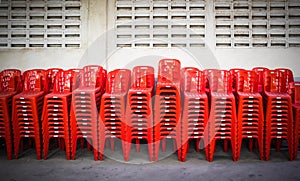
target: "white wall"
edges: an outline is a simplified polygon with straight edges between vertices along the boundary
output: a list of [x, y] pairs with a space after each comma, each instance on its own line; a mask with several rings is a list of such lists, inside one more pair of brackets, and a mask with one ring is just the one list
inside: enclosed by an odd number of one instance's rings
[[[212, 10], [210, 10], [207, 18], [208, 24], [207, 29], [206, 48], [195, 48], [187, 49], [175, 48], [171, 49], [167, 48], [130, 48], [116, 49], [114, 46], [113, 32], [114, 22], [114, 0], [82, 0], [82, 35], [83, 43], [81, 48], [69, 49], [64, 49], [60, 48], [54, 49], [0, 49], [0, 69], [13, 68], [17, 68], [24, 70], [34, 68], [38, 68], [61, 67], [66, 69], [74, 67], [81, 67], [87, 64], [99, 64], [104, 66], [109, 70], [126, 67], [131, 68], [136, 65], [149, 65], [156, 66], [159, 59], [166, 57], [178, 59], [182, 61], [182, 66], [196, 66], [203, 69], [216, 67], [217, 68], [227, 69], [239, 67], [250, 69], [256, 66], [262, 66], [271, 68], [280, 67], [287, 67], [293, 70], [295, 77], [300, 77], [300, 48], [288, 48], [284, 49], [274, 48], [259, 48], [245, 49], [241, 48], [235, 49], [216, 49], [214, 46], [214, 41], [209, 37], [213, 37], [213, 18]], [[209, 3], [207, 8], [211, 9], [213, 3]]]

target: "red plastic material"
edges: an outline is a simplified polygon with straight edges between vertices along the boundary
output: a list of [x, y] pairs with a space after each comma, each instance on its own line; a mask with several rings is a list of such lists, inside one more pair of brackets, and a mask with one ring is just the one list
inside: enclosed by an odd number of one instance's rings
[[63, 69], [57, 68], [51, 68], [46, 70], [47, 80], [46, 80], [48, 84], [47, 85], [48, 90], [47, 88], [47, 90], [50, 92], [54, 91], [53, 90], [54, 83], [56, 75], [59, 71], [63, 71]]
[[42, 148], [41, 141], [41, 120], [43, 105], [43, 101], [44, 97], [47, 92], [47, 84], [46, 80], [47, 78], [46, 71], [41, 69], [35, 69], [33, 70], [29, 70], [23, 73], [24, 81], [24, 85], [23, 92], [14, 96], [13, 99], [13, 119], [14, 141], [15, 157], [18, 158], [20, 143], [25, 138], [30, 138], [35, 140], [35, 144], [37, 159], [41, 159], [41, 152]]
[[[181, 88], [183, 99], [182, 97], [182, 102], [183, 106], [182, 107], [183, 111], [180, 123], [181, 125], [181, 137], [182, 145], [179, 151], [182, 155], [179, 155], [179, 160], [184, 162], [186, 159], [186, 155], [188, 151], [189, 145], [189, 139], [196, 139], [196, 152], [200, 151], [200, 142], [201, 138], [204, 142], [204, 145], [207, 145], [208, 137], [208, 133], [207, 135], [208, 129], [207, 124], [208, 120], [209, 112], [208, 98], [205, 92], [205, 80], [204, 73], [196, 68], [188, 67], [181, 70]], [[208, 158], [208, 147], [205, 147], [207, 156]]]
[[291, 96], [292, 100], [293, 104], [294, 103], [295, 97], [295, 84], [294, 80], [293, 73], [290, 69], [284, 68], [277, 68], [276, 70], [280, 71], [283, 73], [280, 75], [284, 76], [281, 78], [283, 79], [282, 92], [286, 92], [287, 93]]
[[294, 119], [294, 160], [298, 159], [297, 158], [298, 152], [298, 148], [300, 136], [300, 82], [295, 82], [295, 95], [293, 107]]
[[277, 151], [279, 151], [281, 145], [282, 139], [286, 139], [288, 143], [289, 154], [290, 160], [294, 160], [293, 139], [293, 125], [292, 100], [291, 96], [287, 92], [286, 82], [286, 78], [285, 73], [279, 70], [271, 70], [267, 71], [264, 71], [264, 92], [263, 94], [265, 106], [265, 160], [269, 160], [271, 142], [272, 138], [277, 140]]
[[244, 71], [245, 69], [238, 68], [234, 68], [229, 70], [232, 76], [232, 90], [235, 94], [236, 90], [236, 73], [241, 72], [239, 71]]
[[148, 148], [149, 160], [153, 162], [154, 156], [154, 148], [153, 144], [154, 138], [153, 131], [153, 120], [152, 99], [154, 88], [154, 68], [149, 66], [137, 66], [133, 68], [132, 77], [132, 83], [128, 93], [127, 101], [126, 120], [126, 129], [124, 157], [125, 161], [129, 161], [130, 157], [130, 153], [132, 141], [135, 141], [136, 147], [136, 151], [139, 152], [140, 150], [140, 140], [146, 140]]
[[236, 107], [235, 98], [232, 92], [232, 80], [231, 75], [229, 71], [221, 70], [205, 70], [207, 78], [209, 85], [209, 94], [211, 103], [210, 108], [210, 112], [208, 124], [209, 128], [208, 135], [209, 136], [208, 155], [207, 160], [211, 162], [213, 161], [214, 151], [215, 153], [216, 140], [220, 139], [224, 141], [224, 151], [227, 152], [228, 150], [228, 141], [231, 141], [232, 152], [233, 160], [235, 161], [239, 159], [238, 151], [237, 134], [237, 130]]
[[125, 155], [125, 138], [126, 134], [130, 134], [126, 130], [126, 123], [125, 118], [127, 95], [130, 84], [131, 71], [127, 69], [118, 69], [108, 73], [106, 87], [106, 91], [103, 95], [101, 99], [100, 113], [99, 118], [100, 118], [98, 131], [99, 129], [99, 159], [102, 161], [105, 147], [105, 142], [109, 140], [111, 144], [111, 149], [114, 150], [114, 143], [115, 139], [121, 139], [122, 143], [123, 154]]
[[98, 145], [99, 147], [98, 122], [98, 110], [100, 110], [100, 102], [102, 94], [105, 92], [106, 80], [106, 71], [100, 66], [94, 65], [84, 66], [81, 75], [81, 82], [78, 88], [72, 92], [71, 119], [70, 117], [71, 133], [71, 145], [72, 159], [75, 159], [76, 155], [77, 143], [78, 140], [88, 140], [88, 150], [93, 146], [94, 156], [94, 160], [99, 160]]
[[264, 81], [263, 77], [264, 75], [264, 71], [269, 70], [268, 68], [262, 67], [256, 67], [252, 69], [258, 76], [258, 87], [259, 93], [262, 93], [263, 91], [263, 87]]
[[165, 152], [166, 144], [166, 139], [172, 139], [174, 144], [174, 150], [179, 150], [178, 155], [178, 159], [181, 159], [181, 149], [178, 149], [182, 146], [181, 139], [181, 134], [180, 121], [181, 111], [180, 80], [181, 82], [180, 74], [181, 66], [179, 60], [169, 59], [164, 59], [159, 61], [158, 80], [156, 88], [154, 123], [154, 161], [158, 161], [159, 157], [159, 152], [160, 142], [162, 142], [162, 151]]
[[66, 149], [66, 156], [69, 161], [71, 157], [70, 130], [70, 115], [69, 117], [71, 102], [72, 92], [76, 87], [74, 86], [80, 77], [79, 77], [81, 70], [79, 69], [72, 69], [65, 71], [61, 70], [57, 72], [55, 78], [53, 78], [54, 84], [52, 93], [46, 95], [44, 100], [43, 117], [43, 123], [42, 127], [43, 129], [43, 143], [44, 159], [47, 159], [48, 155], [50, 139], [57, 139], [63, 144], [62, 148]]
[[294, 103], [296, 104], [300, 104], [300, 82], [295, 82], [295, 92]]
[[264, 128], [264, 123], [263, 104], [262, 97], [258, 90], [258, 77], [256, 73], [252, 71], [241, 70], [241, 71], [235, 73], [236, 81], [236, 98], [238, 103], [237, 116], [237, 133], [238, 155], [240, 155], [241, 148], [243, 139], [248, 139], [249, 143], [249, 150], [252, 151], [253, 147], [254, 140], [256, 140], [258, 144], [260, 156], [259, 157], [262, 161], [264, 158], [263, 140]]
[[13, 150], [12, 129], [11, 121], [12, 117], [12, 100], [13, 96], [20, 92], [22, 87], [21, 75], [21, 71], [16, 69], [5, 69], [7, 70], [3, 70], [0, 74], [0, 127], [0, 138], [4, 138], [5, 140], [6, 149], [7, 153], [7, 159], [10, 160], [12, 159]]

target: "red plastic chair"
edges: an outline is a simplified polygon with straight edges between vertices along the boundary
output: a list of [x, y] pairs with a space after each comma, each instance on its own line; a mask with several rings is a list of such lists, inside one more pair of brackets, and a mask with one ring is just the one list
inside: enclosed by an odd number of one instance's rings
[[46, 95], [44, 100], [43, 119], [43, 133], [44, 159], [46, 160], [48, 155], [50, 139], [59, 139], [63, 146], [61, 147], [66, 149], [67, 160], [70, 160], [71, 153], [70, 134], [70, 121], [69, 116], [71, 103], [72, 91], [76, 89], [76, 82], [78, 82], [81, 69], [73, 69], [64, 71], [62, 70], [56, 73], [56, 77], [52, 80], [54, 81], [53, 88], [53, 92]]
[[126, 123], [127, 124], [126, 131], [126, 138], [125, 147], [126, 145], [124, 156], [125, 161], [129, 160], [130, 156], [131, 144], [134, 140], [136, 144], [136, 151], [140, 152], [140, 140], [146, 140], [147, 142], [149, 158], [150, 161], [154, 161], [154, 147], [153, 143], [154, 139], [153, 120], [152, 99], [154, 88], [154, 68], [149, 66], [137, 66], [133, 68], [132, 77], [132, 84], [129, 90], [127, 100]]
[[239, 156], [243, 139], [249, 139], [249, 150], [252, 151], [253, 149], [253, 139], [257, 140], [260, 155], [259, 157], [262, 161], [264, 158], [264, 148], [263, 150], [264, 138], [264, 122], [263, 103], [261, 94], [258, 91], [258, 75], [253, 71], [242, 70], [235, 73], [236, 81], [236, 98], [238, 103], [237, 116], [237, 126], [238, 124], [237, 132], [238, 154]]
[[89, 150], [93, 147], [94, 155], [94, 160], [99, 160], [98, 146], [99, 139], [98, 132], [98, 111], [100, 108], [100, 102], [102, 94], [105, 92], [106, 78], [106, 71], [100, 66], [94, 65], [84, 66], [81, 75], [81, 82], [78, 89], [74, 90], [72, 93], [71, 118], [70, 117], [71, 131], [71, 145], [72, 159], [75, 159], [77, 146], [77, 142], [79, 139], [88, 141], [87, 145]]
[[54, 83], [56, 75], [59, 71], [63, 71], [63, 69], [57, 68], [51, 68], [46, 70], [47, 80], [48, 85], [47, 85], [49, 93], [50, 92], [52, 92], [53, 91]]
[[[205, 85], [206, 93], [209, 93], [210, 91], [210, 87], [208, 77], [210, 76], [208, 75], [212, 73], [211, 72], [217, 71], [219, 69], [206, 69], [202, 72], [204, 73], [205, 81]], [[210, 104], [210, 101], [209, 102]]]
[[244, 71], [245, 69], [238, 68], [234, 68], [229, 70], [232, 76], [232, 88], [233, 86], [232, 90], [234, 94], [236, 91], [236, 73], [241, 72], [239, 71]]
[[284, 68], [277, 68], [276, 70], [280, 71], [284, 74], [282, 74], [284, 77], [284, 83], [286, 83], [281, 86], [283, 86], [282, 91], [287, 93], [291, 96], [292, 100], [293, 104], [294, 103], [295, 97], [295, 84], [294, 80], [293, 73], [290, 69]]
[[270, 152], [271, 140], [276, 138], [277, 142], [277, 151], [281, 150], [280, 149], [280, 144], [282, 139], [286, 139], [288, 143], [289, 155], [289, 159], [293, 160], [294, 155], [293, 154], [294, 150], [293, 149], [293, 124], [292, 104], [292, 100], [291, 96], [287, 93], [286, 89], [286, 77], [285, 73], [279, 70], [270, 70], [264, 72], [264, 91], [263, 95], [265, 104], [265, 149], [265, 160], [269, 160]]
[[238, 153], [237, 134], [236, 107], [235, 98], [232, 92], [232, 78], [230, 72], [225, 70], [204, 70], [206, 76], [209, 84], [209, 88], [210, 92], [209, 94], [211, 103], [210, 108], [210, 112], [208, 124], [209, 128], [209, 140], [208, 151], [209, 151], [207, 160], [212, 162], [215, 149], [216, 140], [224, 140], [224, 151], [227, 152], [228, 150], [228, 140], [232, 141], [231, 142], [233, 160], [237, 161], [239, 157]]
[[[184, 162], [186, 159], [186, 153], [188, 152], [189, 144], [189, 139], [196, 139], [196, 151], [199, 152], [200, 150], [200, 139], [203, 139], [206, 146], [208, 138], [207, 130], [207, 125], [209, 113], [208, 106], [209, 108], [208, 102], [208, 98], [205, 92], [205, 80], [204, 73], [196, 68], [189, 67], [181, 69], [181, 88], [183, 103], [182, 101], [183, 106], [183, 110], [180, 125], [181, 123], [181, 138], [182, 142], [181, 153], [179, 160]], [[209, 148], [205, 147], [207, 156], [208, 158], [208, 149]]]
[[298, 159], [297, 158], [298, 152], [299, 141], [300, 137], [300, 82], [295, 82], [295, 92], [293, 108], [294, 118], [294, 160]]
[[180, 148], [182, 144], [181, 142], [180, 121], [181, 112], [180, 87], [180, 82], [181, 80], [180, 75], [181, 65], [179, 60], [171, 59], [164, 59], [159, 61], [158, 80], [156, 90], [155, 106], [154, 121], [154, 161], [158, 161], [160, 142], [162, 142], [162, 151], [165, 152], [166, 148], [166, 139], [172, 139], [174, 144], [174, 149], [179, 151], [178, 154], [178, 159], [182, 159], [181, 158]]
[[5, 140], [7, 155], [7, 159], [10, 160], [12, 159], [13, 150], [12, 129], [11, 121], [12, 117], [12, 108], [11, 110], [12, 104], [12, 97], [21, 91], [21, 83], [22, 85], [21, 76], [21, 71], [16, 69], [5, 69], [7, 70], [3, 70], [0, 74], [0, 127], [0, 138], [4, 138]]
[[262, 67], [256, 67], [252, 69], [253, 71], [257, 73], [258, 77], [258, 87], [259, 85], [258, 90], [260, 94], [261, 92], [262, 94], [263, 90], [264, 85], [263, 87], [264, 80], [263, 78], [264, 74], [264, 71], [269, 70], [268, 68]]
[[24, 81], [24, 87], [22, 93], [18, 94], [13, 97], [13, 119], [14, 141], [15, 157], [18, 158], [19, 149], [20, 143], [22, 138], [30, 138], [35, 140], [35, 145], [37, 157], [39, 161], [41, 158], [41, 120], [43, 105], [44, 94], [48, 92], [47, 88], [46, 75], [46, 71], [41, 69], [35, 69], [33, 70], [29, 70], [23, 73]]
[[99, 118], [100, 118], [99, 125], [99, 153], [100, 151], [99, 159], [103, 161], [103, 157], [105, 146], [105, 141], [110, 140], [111, 145], [111, 149], [114, 150], [114, 139], [118, 139], [122, 140], [122, 146], [124, 155], [125, 153], [125, 134], [130, 134], [126, 130], [125, 111], [126, 113], [126, 103], [127, 93], [130, 85], [130, 81], [131, 71], [127, 69], [117, 69], [108, 73], [106, 87], [106, 91], [103, 95], [101, 99], [100, 113]]

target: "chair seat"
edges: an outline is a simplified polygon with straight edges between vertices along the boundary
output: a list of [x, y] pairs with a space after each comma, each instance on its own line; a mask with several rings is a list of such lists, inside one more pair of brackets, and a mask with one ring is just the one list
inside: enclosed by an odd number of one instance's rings
[[229, 93], [220, 93], [212, 92], [211, 95], [211, 97], [218, 99], [219, 98], [227, 98], [234, 99], [234, 95], [231, 93], [227, 94]]
[[265, 94], [267, 97], [271, 97], [274, 98], [272, 97], [283, 98], [288, 98], [291, 96], [289, 94], [285, 93], [277, 93], [265, 92]]
[[0, 92], [0, 99], [4, 99], [14, 96], [17, 92]]
[[242, 98], [245, 98], [243, 97], [248, 98], [255, 97], [259, 97], [262, 96], [258, 93], [249, 93], [241, 92], [237, 92], [237, 95]]
[[204, 93], [198, 93], [188, 92], [184, 92], [184, 96], [190, 98], [207, 98], [207, 95]]
[[128, 91], [131, 92], [138, 92], [145, 93], [152, 92], [153, 89], [151, 88], [132, 88]]
[[56, 98], [67, 97], [72, 95], [72, 93], [52, 93], [48, 94], [44, 97], [47, 98]]
[[39, 92], [23, 92], [19, 94], [18, 93], [15, 97], [16, 99], [19, 98], [25, 98], [30, 99], [34, 97], [39, 97], [45, 94], [43, 93], [45, 92], [41, 91]]

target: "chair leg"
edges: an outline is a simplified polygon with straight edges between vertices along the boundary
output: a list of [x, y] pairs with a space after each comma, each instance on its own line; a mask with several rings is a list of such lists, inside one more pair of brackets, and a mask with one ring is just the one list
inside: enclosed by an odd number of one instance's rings
[[10, 139], [6, 137], [5, 140], [6, 149], [7, 153], [7, 158], [8, 160], [12, 160], [12, 144], [11, 139]]
[[114, 153], [115, 147], [115, 143], [114, 138], [111, 138], [110, 141], [111, 151], [113, 151]]
[[228, 149], [229, 145], [227, 144], [229, 144], [227, 138], [226, 140], [225, 138], [224, 143], [223, 151], [227, 153], [228, 151]]
[[196, 139], [196, 141], [195, 148], [196, 152], [200, 152], [201, 151], [200, 146], [200, 139]]
[[162, 148], [162, 152], [166, 152], [166, 139], [162, 139], [161, 142]]
[[276, 152], [280, 152], [282, 143], [282, 139], [276, 139]]
[[128, 162], [130, 158], [131, 145], [131, 141], [129, 142], [130, 141], [125, 141], [124, 146], [125, 146], [125, 150], [124, 159], [127, 163]]
[[49, 149], [49, 138], [44, 138], [43, 148], [44, 154], [44, 160], [47, 160]]
[[66, 159], [69, 160], [71, 159], [71, 147], [70, 142], [68, 137], [67, 137], [64, 142], [65, 142], [65, 146], [66, 150], [65, 148], [66, 152]]
[[248, 141], [248, 150], [251, 152], [253, 152], [253, 139], [249, 138], [251, 139], [248, 139], [249, 143]]
[[72, 150], [71, 154], [72, 152], [72, 160], [75, 160], [76, 155], [77, 143], [77, 138], [73, 138], [71, 142], [72, 147], [71, 145]]
[[41, 146], [40, 138], [41, 137], [37, 136], [35, 138], [35, 145], [36, 149], [37, 159], [40, 160], [41, 158], [41, 149], [42, 151]]
[[136, 146], [135, 144], [136, 148], [136, 152], [139, 153], [140, 151], [140, 140], [138, 139], [135, 140]]
[[[20, 137], [17, 138], [15, 138], [14, 143], [14, 150], [15, 158], [18, 159], [19, 149], [19, 147], [21, 147], [22, 144], [23, 147], [23, 139], [22, 142]], [[20, 143], [20, 141], [21, 142], [21, 146]]]

